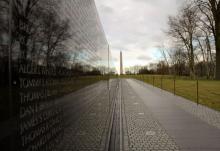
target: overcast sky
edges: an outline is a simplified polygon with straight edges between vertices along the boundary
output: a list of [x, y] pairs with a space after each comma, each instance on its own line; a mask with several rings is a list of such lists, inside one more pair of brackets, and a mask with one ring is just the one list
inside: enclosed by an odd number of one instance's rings
[[175, 15], [180, 5], [182, 0], [95, 0], [99, 14], [106, 36], [111, 48], [112, 55], [115, 61], [115, 64], [118, 70], [119, 64], [119, 55], [120, 49], [123, 53], [124, 67], [136, 65], [146, 65], [151, 62], [155, 62], [161, 58], [157, 46], [164, 42], [167, 38], [163, 31], [167, 30], [167, 19], [168, 15]]

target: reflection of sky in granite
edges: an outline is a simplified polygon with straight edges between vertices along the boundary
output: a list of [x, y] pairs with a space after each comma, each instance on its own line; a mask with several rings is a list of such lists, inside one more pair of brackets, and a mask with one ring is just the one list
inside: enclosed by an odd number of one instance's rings
[[[107, 68], [108, 62], [108, 45], [101, 23], [99, 19], [99, 16], [96, 10], [96, 7], [94, 1], [88, 0], [71, 0], [69, 1], [61, 1], [59, 7], [58, 13], [61, 18], [63, 17], [68, 19], [70, 22], [71, 34], [74, 36], [69, 40], [68, 40], [67, 44], [70, 51], [73, 52], [72, 58], [76, 57], [76, 60], [81, 63], [96, 66], [106, 66]], [[113, 66], [113, 63], [109, 64]], [[76, 52], [78, 54], [75, 56]]]

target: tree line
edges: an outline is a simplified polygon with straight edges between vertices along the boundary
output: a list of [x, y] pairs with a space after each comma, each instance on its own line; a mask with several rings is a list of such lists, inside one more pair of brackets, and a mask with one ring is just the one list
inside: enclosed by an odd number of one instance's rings
[[59, 64], [63, 64], [68, 57], [68, 53], [64, 43], [66, 41], [71, 37], [69, 30], [69, 24], [67, 19], [60, 19], [55, 11], [56, 5], [60, 5], [58, 1], [46, 0], [45, 1], [39, 0], [0, 0], [0, 7], [1, 19], [0, 29], [1, 41], [4, 43], [1, 43], [1, 52], [6, 52], [1, 54], [2, 59], [8, 55], [8, 47], [10, 47], [11, 51], [12, 60], [18, 60], [24, 63], [28, 61], [34, 62], [37, 64], [41, 63], [46, 65]]
[[74, 33], [72, 33], [70, 26], [70, 22], [68, 18], [63, 15], [59, 14], [59, 7], [62, 7], [61, 1], [57, 0], [0, 0], [0, 70], [2, 82], [7, 81], [8, 76], [8, 72], [9, 60], [11, 60], [12, 68], [16, 68], [21, 64], [34, 64], [37, 66], [55, 67], [72, 69], [70, 70], [73, 71], [77, 74], [84, 75], [100, 75], [102, 74], [100, 69], [89, 64], [87, 65], [80, 63], [79, 56], [80, 50], [76, 46], [75, 50], [69, 50], [68, 46], [68, 42], [74, 37]]
[[187, 75], [193, 78], [197, 76], [204, 76], [210, 78], [220, 79], [220, 4], [219, 0], [191, 0], [185, 2], [179, 9], [178, 14], [173, 16], [168, 16], [168, 29], [166, 33], [171, 40], [171, 46], [167, 47], [163, 45], [159, 48], [164, 59], [158, 63], [158, 69], [160, 74], [162, 71], [166, 74], [170, 74]]

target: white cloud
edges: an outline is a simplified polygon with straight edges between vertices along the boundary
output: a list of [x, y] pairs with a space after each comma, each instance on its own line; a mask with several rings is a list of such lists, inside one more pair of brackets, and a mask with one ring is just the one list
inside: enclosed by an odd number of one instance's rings
[[167, 19], [168, 15], [173, 15], [177, 13], [177, 10], [183, 0], [95, 0], [104, 30], [107, 36], [107, 39], [111, 47], [112, 55], [114, 59], [116, 66], [119, 66], [119, 52], [123, 50], [124, 65], [127, 66], [139, 64], [141, 65], [148, 64], [148, 63], [159, 59], [158, 57], [160, 56], [157, 51], [156, 46], [160, 44], [166, 39], [166, 35], [162, 31], [167, 29]]
[[148, 60], [152, 60], [152, 58], [150, 56], [146, 55], [140, 55], [137, 59], [141, 60], [145, 60], [143, 61]]

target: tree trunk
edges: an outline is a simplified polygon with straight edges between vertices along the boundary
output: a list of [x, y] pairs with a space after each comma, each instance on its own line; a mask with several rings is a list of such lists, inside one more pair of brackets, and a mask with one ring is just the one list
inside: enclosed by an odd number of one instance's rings
[[20, 43], [21, 55], [21, 59], [23, 63], [27, 62], [27, 55], [28, 47], [27, 46], [28, 38], [24, 36], [22, 36]]
[[193, 39], [192, 41], [192, 36], [190, 36], [190, 57], [189, 55], [190, 59], [188, 60], [190, 60], [189, 64], [190, 70], [190, 77], [194, 79], [195, 77], [194, 64], [194, 54], [193, 41], [192, 43]]
[[215, 37], [216, 41], [216, 66], [215, 79], [220, 80], [220, 22], [219, 20], [216, 24], [216, 39]]

